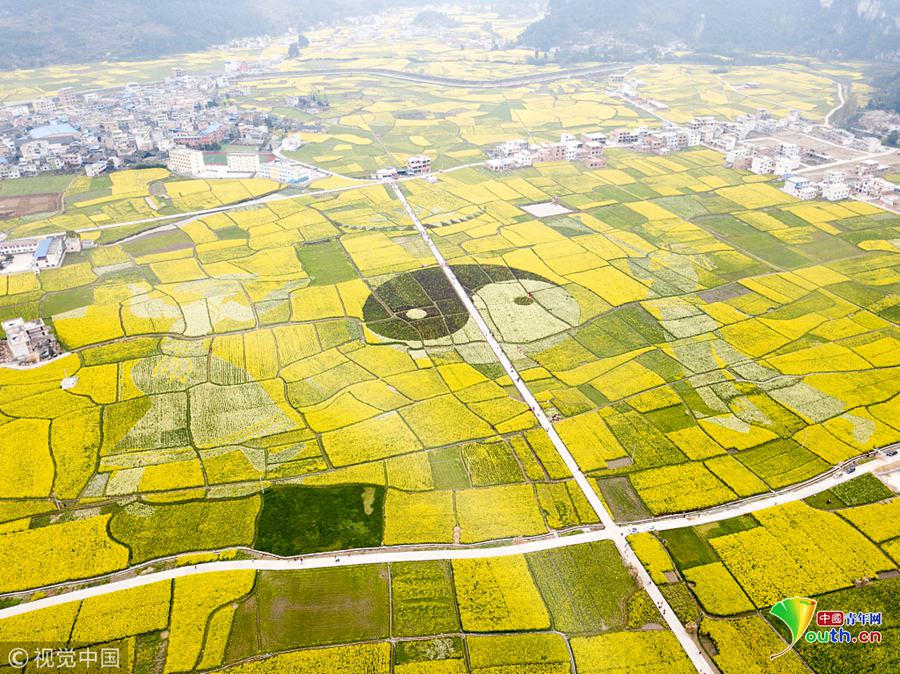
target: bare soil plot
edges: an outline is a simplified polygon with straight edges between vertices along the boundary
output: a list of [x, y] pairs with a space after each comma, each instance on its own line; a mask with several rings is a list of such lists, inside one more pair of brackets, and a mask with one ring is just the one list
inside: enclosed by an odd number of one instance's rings
[[4, 197], [0, 197], [0, 219], [8, 219], [42, 213], [50, 213], [60, 210], [62, 206], [62, 193], [39, 193]]

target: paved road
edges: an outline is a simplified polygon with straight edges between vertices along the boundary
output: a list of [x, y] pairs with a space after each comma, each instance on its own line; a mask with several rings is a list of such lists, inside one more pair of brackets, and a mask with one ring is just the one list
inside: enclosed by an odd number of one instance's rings
[[[53, 597], [16, 606], [0, 609], [0, 619], [33, 611], [48, 605], [55, 605], [132, 587], [129, 583], [146, 584], [173, 577], [173, 571], [179, 577], [201, 573], [248, 568], [271, 570], [286, 570], [410, 561], [428, 561], [511, 556], [584, 544], [590, 542], [613, 539], [618, 532], [608, 529], [543, 537], [522, 542], [463, 548], [443, 548], [435, 546], [413, 550], [406, 549], [387, 551], [357, 550], [312, 554], [308, 556], [271, 560], [253, 560], [214, 562], [181, 567], [173, 570], [148, 573], [123, 581], [116, 581], [83, 590], [64, 593]], [[752, 497], [721, 506], [676, 516], [665, 516], [637, 523], [625, 523], [614, 527], [630, 534], [633, 527], [640, 531], [664, 530], [707, 523], [759, 511], [770, 507], [806, 498], [861, 475], [878, 471], [884, 473], [900, 472], [900, 457], [881, 457], [860, 466], [851, 474], [842, 471], [835, 479], [830, 474], [813, 480], [801, 489], [790, 487], [765, 497]], [[116, 572], [76, 582], [95, 582], [120, 575], [123, 571]], [[27, 591], [59, 589], [72, 583], [62, 583], [33, 589]], [[215, 553], [220, 551], [210, 550], [201, 552]], [[22, 592], [2, 596], [14, 596]]]
[[[342, 187], [290, 195], [273, 194], [233, 204], [213, 208], [152, 217], [135, 220], [88, 227], [74, 230], [79, 233], [86, 233], [136, 225], [177, 220], [192, 220], [202, 216], [214, 214], [236, 209], [280, 201], [338, 193], [344, 191], [358, 189], [379, 183], [377, 181], [365, 181], [358, 184]], [[61, 231], [57, 234], [65, 233]]]
[[[162, 223], [176, 220], [188, 222], [203, 216], [280, 201], [308, 198], [316, 198], [320, 196], [334, 194], [359, 189], [375, 185], [421, 179], [419, 176], [409, 176], [393, 180], [378, 180], [356, 179], [357, 183], [342, 187], [311, 191], [290, 195], [284, 195], [277, 193], [245, 201], [213, 208], [179, 213], [170, 215], [164, 215], [141, 219], [88, 227], [74, 230], [79, 233], [86, 233], [137, 225], [158, 222]], [[441, 174], [447, 174], [472, 167], [483, 166], [485, 162], [473, 162], [437, 171]], [[327, 172], [315, 166], [307, 165], [318, 171]], [[146, 231], [129, 238], [146, 235]], [[65, 234], [62, 230], [54, 234]], [[178, 222], [174, 226], [179, 226], [184, 223]]]
[[847, 102], [844, 95], [844, 86], [840, 82], [836, 82], [839, 100], [839, 104], [828, 112], [824, 120], [826, 125], [831, 126], [831, 117], [843, 107]]
[[18, 605], [0, 609], [0, 620], [49, 607], [164, 581], [198, 574], [240, 570], [277, 571], [329, 568], [334, 567], [424, 561], [467, 559], [479, 559], [518, 555], [567, 547], [612, 538], [611, 532], [601, 530], [496, 547], [441, 549], [430, 549], [415, 551], [334, 553], [275, 560], [249, 560], [210, 562], [141, 575], [93, 587], [61, 594]]
[[[606, 529], [489, 547], [469, 548], [443, 548], [431, 547], [427, 549], [394, 551], [355, 551], [317, 554], [304, 557], [272, 560], [248, 560], [212, 562], [149, 573], [80, 590], [62, 593], [54, 596], [0, 609], [0, 620], [49, 607], [172, 579], [198, 574], [240, 570], [258, 570], [281, 571], [414, 561], [428, 561], [462, 559], [479, 559], [518, 555], [578, 545], [605, 540], [613, 540], [618, 545], [627, 533], [631, 533], [632, 525], [625, 524]], [[656, 520], [635, 525], [639, 531], [663, 530], [706, 523], [758, 511], [772, 506], [802, 499], [857, 476], [878, 470], [889, 471], [900, 471], [900, 459], [880, 456], [874, 460], [861, 466], [852, 474], [841, 473], [837, 479], [820, 478], [799, 489], [790, 487], [766, 498], [750, 498], [721, 507], [711, 508], [694, 514], [660, 518]], [[625, 558], [639, 571], [644, 568], [633, 554], [624, 554]], [[117, 571], [109, 577], [122, 573]]]
[[394, 185], [393, 190], [402, 203], [423, 239], [472, 319], [483, 335], [506, 372], [548, 436], [602, 523], [628, 566], [634, 570], [640, 584], [648, 593], [659, 609], [663, 618], [677, 638], [700, 674], [712, 674], [713, 670], [703, 653], [694, 642], [672, 609], [635, 554], [626, 538], [626, 530], [617, 525], [537, 401], [522, 379], [520, 375], [459, 281], [398, 186]]
[[893, 149], [882, 152], [869, 154], [849, 159], [826, 163], [808, 167], [793, 171], [794, 174], [800, 175], [812, 172], [818, 172], [849, 164], [855, 164], [863, 160], [874, 159], [892, 154], [897, 151]]
[[561, 69], [556, 71], [517, 76], [492, 80], [474, 80], [387, 69], [374, 69], [340, 68], [272, 71], [256, 74], [248, 73], [239, 79], [249, 81], [300, 76], [306, 77], [323, 76], [364, 76], [381, 77], [415, 83], [479, 89], [506, 88], [531, 84], [549, 82], [578, 77], [617, 71], [627, 67], [620, 64], [607, 64], [585, 67]]
[[[772, 493], [753, 497], [692, 513], [660, 517], [633, 523], [625, 523], [620, 526], [630, 530], [633, 528], [640, 532], [658, 530], [665, 530], [700, 525], [727, 519], [807, 498], [862, 475], [882, 470], [888, 471], [900, 469], [900, 459], [896, 457], [888, 457], [881, 453], [873, 459], [857, 467], [852, 473], [847, 473], [845, 468], [818, 476], [807, 482]], [[883, 449], [900, 448], [899, 443]]]

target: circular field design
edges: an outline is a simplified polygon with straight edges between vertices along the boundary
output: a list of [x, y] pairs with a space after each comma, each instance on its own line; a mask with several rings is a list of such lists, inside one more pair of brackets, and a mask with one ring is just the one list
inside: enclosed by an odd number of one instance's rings
[[[462, 329], [469, 320], [469, 315], [440, 268], [434, 267], [400, 274], [376, 288], [367, 300], [363, 308], [364, 319], [367, 327], [382, 337], [400, 341], [433, 341], [452, 335]], [[527, 306], [532, 303], [528, 287], [558, 287], [540, 275], [518, 269], [495, 265], [450, 265], [471, 299], [488, 287], [522, 284], [517, 296], [526, 299], [516, 304]]]

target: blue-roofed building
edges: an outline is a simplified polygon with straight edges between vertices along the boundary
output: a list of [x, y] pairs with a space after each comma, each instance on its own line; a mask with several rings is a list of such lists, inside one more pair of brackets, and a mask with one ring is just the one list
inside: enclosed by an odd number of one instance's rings
[[32, 266], [37, 270], [60, 266], [62, 262], [65, 252], [65, 246], [63, 238], [59, 237], [48, 237], [41, 240], [38, 244], [33, 256]]
[[45, 140], [51, 143], [67, 143], [79, 137], [80, 133], [76, 128], [67, 123], [58, 123], [37, 127], [29, 131], [28, 135], [31, 140]]

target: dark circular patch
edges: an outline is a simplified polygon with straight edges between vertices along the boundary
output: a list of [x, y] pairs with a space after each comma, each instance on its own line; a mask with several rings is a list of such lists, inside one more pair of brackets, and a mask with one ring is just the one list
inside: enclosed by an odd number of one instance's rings
[[535, 301], [533, 297], [527, 296], [519, 296], [514, 299], [514, 301], [517, 305], [524, 306], [528, 306], [534, 303]]
[[[382, 337], [403, 341], [420, 341], [440, 339], [459, 331], [469, 319], [468, 313], [441, 269], [437, 267], [431, 267], [401, 274], [384, 283], [373, 291], [363, 306], [363, 316], [367, 327]], [[479, 265], [468, 264], [450, 266], [470, 297], [488, 284], [520, 279], [551, 283], [542, 276], [522, 270], [496, 265]], [[412, 318], [407, 313], [414, 309], [421, 310], [411, 315], [422, 317]]]

